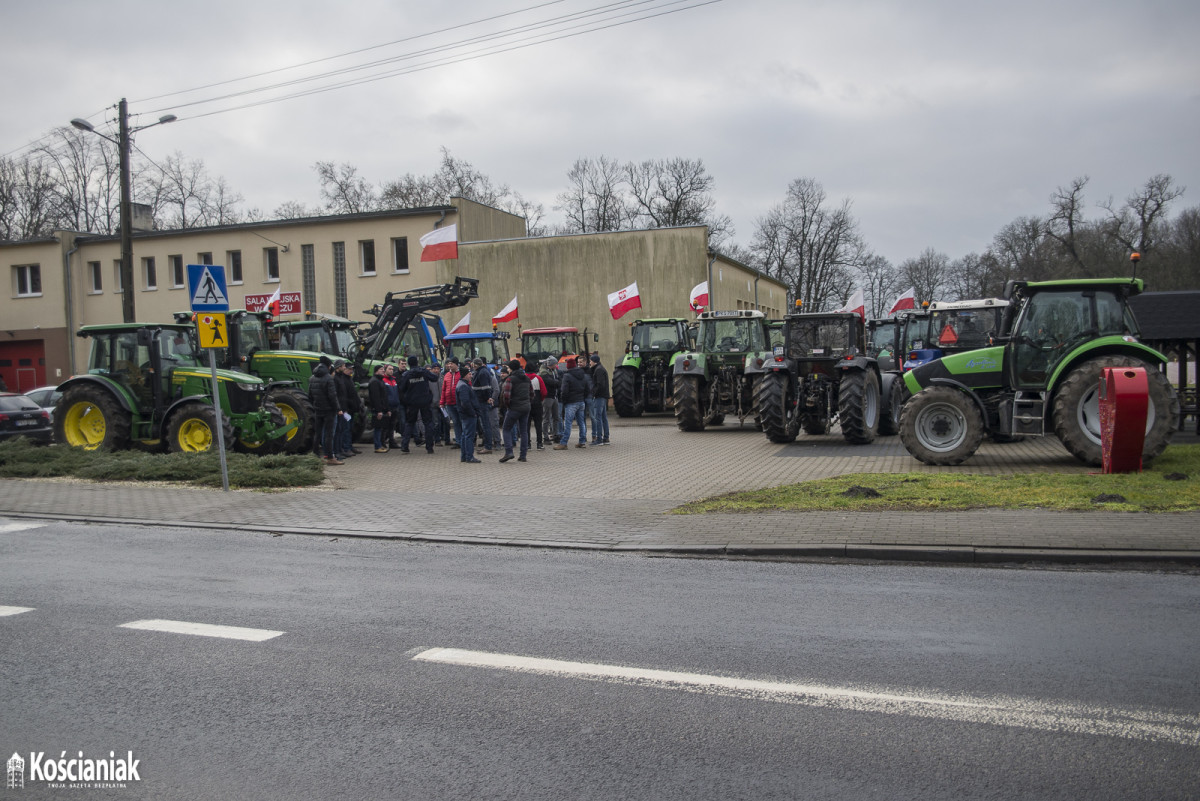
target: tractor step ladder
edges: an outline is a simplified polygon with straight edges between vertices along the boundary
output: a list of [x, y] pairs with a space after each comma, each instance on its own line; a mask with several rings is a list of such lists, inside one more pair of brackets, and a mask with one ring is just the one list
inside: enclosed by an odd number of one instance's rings
[[1046, 392], [1042, 391], [1022, 391], [1018, 390], [1013, 401], [1013, 408], [1012, 433], [1039, 436], [1044, 436]]

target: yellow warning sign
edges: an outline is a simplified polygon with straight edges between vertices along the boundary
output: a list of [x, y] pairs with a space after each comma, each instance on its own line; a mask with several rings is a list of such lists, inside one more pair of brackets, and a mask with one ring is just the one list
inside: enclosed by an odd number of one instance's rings
[[200, 344], [201, 348], [218, 348], [228, 346], [228, 341], [226, 323], [226, 315], [219, 313], [201, 313], [196, 315]]

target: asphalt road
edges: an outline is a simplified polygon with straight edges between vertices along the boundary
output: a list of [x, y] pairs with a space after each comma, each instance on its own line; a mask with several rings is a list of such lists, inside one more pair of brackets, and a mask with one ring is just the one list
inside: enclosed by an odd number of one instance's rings
[[[110, 797], [170, 799], [287, 798], [731, 799], [1196, 798], [1200, 763], [1200, 577], [1178, 574], [742, 562], [384, 542], [212, 531], [0, 521], [0, 752], [51, 758], [134, 753], [141, 777]], [[5, 798], [89, 797], [28, 780], [24, 790], [2, 791]], [[248, 639], [178, 633], [178, 623], [216, 625]]]

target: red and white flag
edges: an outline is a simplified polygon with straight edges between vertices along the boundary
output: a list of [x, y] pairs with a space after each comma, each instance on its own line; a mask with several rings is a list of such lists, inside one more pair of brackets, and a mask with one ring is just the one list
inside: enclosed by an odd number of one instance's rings
[[265, 303], [263, 309], [269, 311], [272, 316], [279, 316], [281, 307], [281, 290], [278, 285], [273, 293]]
[[862, 289], [857, 289], [844, 307], [836, 310], [838, 312], [850, 312], [857, 313], [865, 319], [865, 303], [864, 294]]
[[519, 317], [518, 308], [518, 299], [515, 295], [513, 300], [496, 315], [492, 319], [492, 324], [511, 321]]
[[629, 311], [641, 307], [640, 296], [636, 282], [623, 289], [608, 295], [608, 301], [610, 308], [610, 312], [614, 320], [619, 318]]
[[692, 289], [689, 298], [689, 303], [692, 310], [698, 313], [704, 310], [709, 304], [708, 282], [701, 282]]
[[470, 333], [469, 332], [470, 319], [471, 313], [467, 312], [459, 322], [455, 324], [453, 328], [447, 333], [452, 334]]
[[901, 295], [894, 301], [888, 314], [890, 315], [902, 310], [911, 309], [915, 309], [915, 286]]
[[421, 262], [458, 259], [457, 224], [452, 224], [443, 228], [438, 228], [420, 237], [420, 243], [422, 247]]

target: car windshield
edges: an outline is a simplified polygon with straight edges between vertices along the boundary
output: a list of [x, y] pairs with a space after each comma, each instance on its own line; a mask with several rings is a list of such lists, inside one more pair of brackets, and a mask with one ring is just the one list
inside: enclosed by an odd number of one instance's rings
[[8, 412], [31, 411], [36, 411], [40, 409], [38, 405], [28, 398], [23, 395], [0, 395], [0, 411]]
[[643, 323], [635, 326], [633, 332], [633, 345], [642, 350], [652, 350], [668, 352], [672, 352], [680, 349], [681, 345], [678, 326], [676, 323], [664, 322], [662, 323]]
[[527, 361], [541, 361], [547, 358], [552, 358], [556, 361], [565, 356], [578, 354], [578, 332], [550, 332], [533, 334], [526, 333], [522, 337], [522, 353]]
[[762, 319], [755, 318], [710, 319], [701, 320], [700, 343], [701, 350], [712, 352], [743, 352], [760, 351], [765, 349], [765, 340]]

